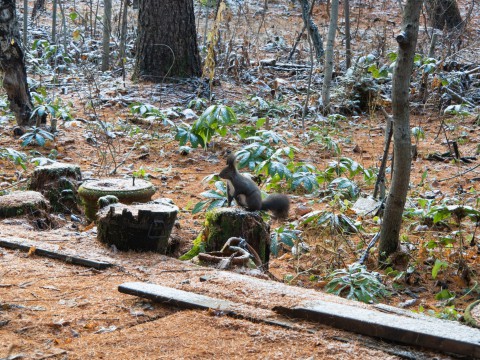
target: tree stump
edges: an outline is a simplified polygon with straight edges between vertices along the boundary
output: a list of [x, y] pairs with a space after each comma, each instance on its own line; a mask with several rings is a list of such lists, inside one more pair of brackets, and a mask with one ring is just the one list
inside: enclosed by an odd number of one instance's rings
[[97, 238], [102, 242], [109, 245], [114, 245], [120, 250], [156, 251], [165, 255], [168, 244], [168, 240], [172, 230], [176, 217], [179, 208], [165, 201], [161, 202], [157, 201], [145, 204], [127, 205], [121, 203], [106, 206], [98, 212], [97, 231]]
[[40, 214], [42, 211], [45, 212], [50, 208], [48, 202], [41, 193], [33, 191], [17, 191], [7, 195], [0, 196], [0, 218], [5, 218], [28, 215], [33, 215]]
[[152, 196], [155, 192], [155, 187], [150, 182], [136, 178], [134, 183], [132, 179], [99, 179], [101, 180], [90, 181], [86, 182], [80, 186], [78, 193], [84, 205], [86, 218], [93, 222], [96, 218], [96, 214], [99, 208], [97, 202], [99, 198], [109, 195], [117, 197], [120, 202], [124, 204], [130, 204], [136, 202], [144, 203], [150, 201]]
[[268, 267], [270, 251], [270, 228], [268, 224], [264, 222], [259, 213], [246, 211], [241, 209], [233, 208], [217, 208], [207, 213], [205, 221], [204, 229], [194, 241], [193, 248], [179, 259], [185, 260], [190, 259], [196, 256], [201, 252], [206, 252], [219, 251], [230, 237], [239, 237], [245, 239], [250, 246], [257, 252], [264, 266]]
[[77, 193], [78, 185], [82, 178], [80, 166], [61, 163], [55, 163], [50, 165], [42, 166], [37, 167], [32, 174], [29, 186], [29, 190], [37, 191], [41, 193], [49, 200], [54, 212], [79, 213], [80, 211], [78, 205], [79, 201]]

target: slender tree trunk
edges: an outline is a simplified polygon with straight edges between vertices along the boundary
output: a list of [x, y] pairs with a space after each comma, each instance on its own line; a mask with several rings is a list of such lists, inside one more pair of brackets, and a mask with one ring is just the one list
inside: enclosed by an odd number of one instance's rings
[[102, 56], [102, 65], [101, 70], [106, 72], [109, 68], [110, 56], [110, 48], [111, 26], [112, 0], [104, 0], [104, 5], [103, 28], [103, 38], [102, 51], [103, 49]]
[[302, 16], [305, 26], [310, 35], [310, 38], [314, 46], [317, 60], [318, 61], [324, 54], [322, 39], [319, 33], [318, 28], [313, 21], [311, 17], [311, 10], [313, 7], [313, 3], [311, 8], [307, 0], [301, 0]]
[[126, 49], [126, 38], [127, 34], [128, 18], [128, 12], [129, 0], [123, 0], [122, 3], [122, 11], [121, 30], [120, 34], [119, 55], [119, 61], [123, 69], [124, 66]]
[[323, 107], [327, 112], [330, 104], [330, 88], [332, 79], [333, 69], [333, 56], [335, 37], [338, 19], [339, 0], [332, 0], [331, 5], [331, 12], [329, 28], [327, 40], [325, 59], [324, 80], [322, 87], [322, 99]]
[[53, 5], [52, 3], [53, 8], [52, 13], [52, 42], [55, 43], [56, 41], [56, 31], [57, 13], [57, 0], [53, 0]]
[[350, 68], [351, 66], [351, 60], [352, 56], [351, 49], [351, 41], [350, 20], [350, 4], [349, 0], [344, 0], [344, 7], [345, 29], [345, 39], [346, 61], [346, 69]]
[[135, 77], [144, 78], [161, 83], [166, 77], [186, 77], [197, 76], [201, 75], [200, 59], [198, 51], [194, 13], [193, 0], [141, 0], [139, 4], [137, 49]]
[[24, 0], [23, 5], [24, 14], [23, 15], [23, 43], [26, 47], [27, 46], [27, 42], [28, 26], [28, 0]]
[[399, 46], [396, 64], [394, 69], [392, 89], [393, 131], [395, 161], [394, 159], [392, 184], [387, 198], [385, 211], [381, 230], [379, 247], [380, 261], [384, 261], [387, 257], [398, 249], [402, 217], [409, 185], [411, 165], [411, 139], [409, 115], [409, 89], [418, 34], [420, 12], [422, 5], [422, 0], [407, 0], [404, 10], [402, 32], [396, 38]]
[[24, 56], [16, 14], [15, 0], [4, 0], [0, 2], [0, 67], [3, 74], [3, 86], [7, 94], [10, 104], [10, 108], [16, 117], [17, 124], [20, 126], [26, 126], [35, 122], [30, 116], [33, 107], [28, 86]]

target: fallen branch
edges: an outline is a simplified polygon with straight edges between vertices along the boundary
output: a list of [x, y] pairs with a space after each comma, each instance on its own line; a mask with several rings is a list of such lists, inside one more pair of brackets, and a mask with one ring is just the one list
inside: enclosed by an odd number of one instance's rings
[[477, 165], [463, 172], [447, 178], [436, 180], [439, 182], [441, 182], [449, 180], [456, 178], [460, 176], [462, 176], [474, 170], [479, 167], [480, 167], [480, 164], [477, 164]]
[[459, 102], [464, 103], [468, 105], [473, 108], [476, 106], [473, 103], [466, 99], [456, 92], [447, 87], [444, 87], [445, 91], [452, 96], [453, 99]]

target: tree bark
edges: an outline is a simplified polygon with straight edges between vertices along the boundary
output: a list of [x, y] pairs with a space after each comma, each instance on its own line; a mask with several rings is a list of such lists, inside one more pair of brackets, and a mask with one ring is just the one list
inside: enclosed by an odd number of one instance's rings
[[0, 2], [0, 62], [1, 70], [4, 74], [3, 82], [3, 86], [7, 94], [10, 104], [10, 108], [16, 117], [17, 124], [20, 126], [27, 126], [35, 123], [34, 119], [30, 119], [31, 112], [33, 107], [27, 81], [25, 62], [18, 25], [14, 0], [5, 0]]
[[52, 7], [52, 36], [51, 34], [52, 39], [52, 43], [55, 43], [56, 41], [56, 26], [57, 20], [56, 22], [57, 16], [57, 1], [59, 0], [53, 0]]
[[102, 65], [101, 70], [106, 71], [109, 69], [110, 65], [109, 66], [110, 58], [110, 45], [111, 29], [112, 7], [112, 0], [105, 0], [104, 3], [103, 29], [102, 58]]
[[330, 87], [332, 78], [333, 70], [333, 56], [335, 37], [338, 19], [339, 0], [332, 0], [331, 5], [331, 13], [326, 49], [325, 58], [324, 81], [322, 87], [322, 101], [324, 110], [327, 112], [330, 104]]
[[419, 18], [422, 5], [422, 0], [408, 0], [405, 6], [402, 28], [402, 33], [396, 37], [399, 46], [397, 59], [394, 71], [392, 89], [393, 131], [395, 160], [393, 167], [393, 177], [390, 191], [387, 198], [385, 211], [380, 235], [379, 258], [382, 263], [387, 257], [399, 248], [399, 238], [402, 221], [402, 217], [408, 191], [411, 166], [411, 140], [409, 116], [409, 94], [410, 78], [412, 73], [419, 26]]
[[344, 0], [344, 7], [345, 29], [345, 39], [346, 61], [346, 69], [349, 69], [351, 66], [351, 60], [352, 56], [351, 47], [351, 41], [350, 20], [350, 4], [349, 0]]
[[126, 45], [127, 28], [128, 22], [128, 14], [129, 0], [123, 0], [121, 5], [122, 9], [121, 31], [120, 35], [119, 56], [119, 63], [123, 70], [125, 61]]
[[459, 10], [458, 5], [456, 0], [428, 0], [425, 2], [430, 24], [434, 28], [441, 30], [445, 27], [449, 31], [457, 29], [461, 29], [463, 26], [463, 21]]
[[161, 82], [167, 77], [189, 77], [202, 75], [197, 43], [193, 0], [141, 0], [139, 4], [138, 27], [137, 47], [135, 77], [146, 79], [156, 82]]
[[313, 3], [311, 8], [307, 0], [301, 0], [302, 16], [304, 22], [305, 28], [306, 26], [308, 33], [309, 31], [310, 38], [314, 46], [317, 60], [318, 62], [324, 54], [324, 52], [321, 35], [319, 33], [318, 28], [313, 21], [311, 17], [311, 10], [313, 7]]

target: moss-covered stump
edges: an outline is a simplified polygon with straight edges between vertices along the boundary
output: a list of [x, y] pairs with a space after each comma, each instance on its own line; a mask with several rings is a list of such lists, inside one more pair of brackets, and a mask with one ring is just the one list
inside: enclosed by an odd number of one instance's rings
[[270, 251], [270, 228], [268, 224], [264, 222], [259, 213], [255, 212], [250, 212], [236, 208], [217, 208], [207, 213], [203, 230], [194, 241], [193, 248], [187, 253], [180, 258], [184, 260], [191, 259], [202, 252], [211, 252], [220, 250], [228, 239], [234, 237], [239, 237], [245, 239], [250, 246], [256, 251], [265, 267], [268, 267]]
[[88, 181], [81, 185], [78, 192], [84, 206], [86, 216], [90, 221], [94, 221], [98, 210], [98, 206], [97, 202], [99, 198], [109, 195], [114, 195], [122, 204], [130, 204], [135, 202], [142, 203], [150, 201], [152, 196], [155, 192], [154, 186], [150, 182], [136, 178], [134, 184], [132, 179], [99, 179], [101, 180]]
[[466, 308], [464, 316], [465, 322], [469, 325], [475, 327], [480, 328], [480, 300], [478, 300], [472, 303]]
[[49, 209], [49, 203], [41, 193], [33, 191], [17, 191], [7, 195], [0, 196], [0, 218], [6, 218], [20, 216], [31, 215], [35, 216], [41, 214]]
[[178, 210], [177, 206], [164, 202], [153, 202], [146, 204], [127, 205], [118, 203], [104, 207], [97, 213], [97, 238], [102, 242], [109, 245], [115, 245], [117, 249], [123, 250], [153, 251], [165, 254], [168, 246], [168, 240], [174, 224]]
[[49, 200], [54, 212], [80, 213], [77, 191], [79, 183], [82, 179], [80, 168], [78, 165], [74, 165], [61, 163], [56, 163], [37, 167], [32, 174], [28, 190], [32, 190], [40, 192]]

